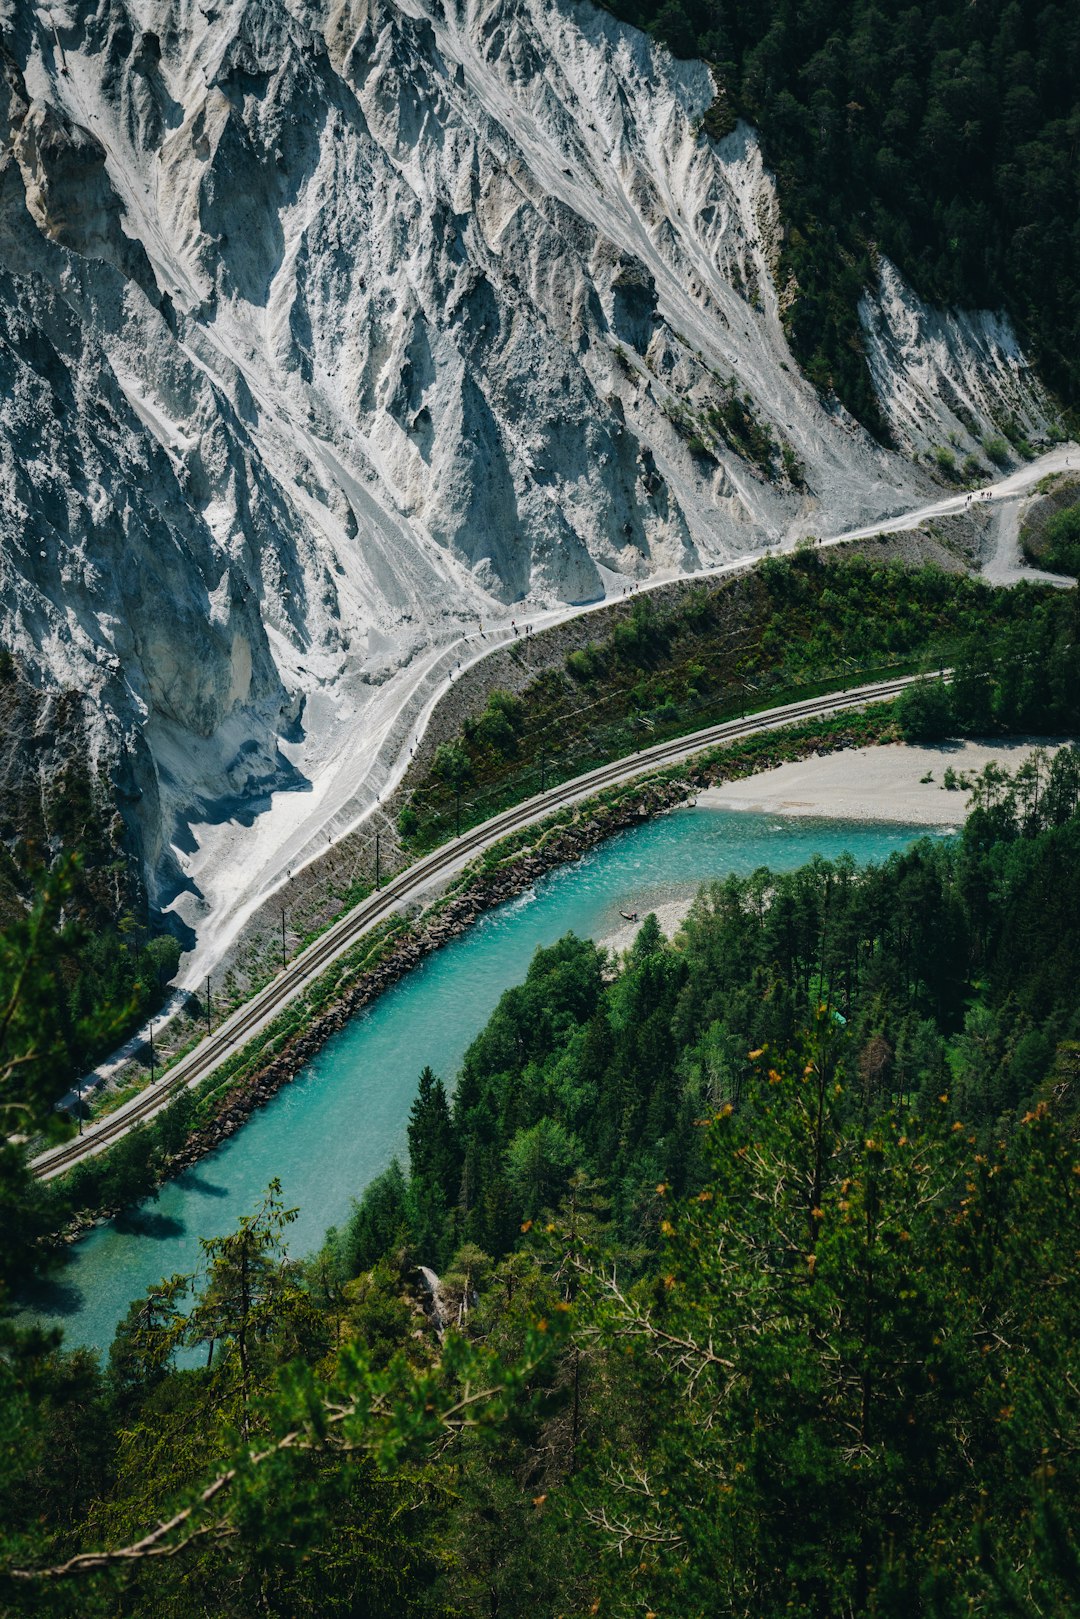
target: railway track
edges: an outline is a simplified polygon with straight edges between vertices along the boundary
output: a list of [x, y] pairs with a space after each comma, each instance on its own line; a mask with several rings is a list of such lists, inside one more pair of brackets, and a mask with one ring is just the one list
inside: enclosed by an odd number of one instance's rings
[[457, 872], [473, 856], [514, 831], [546, 817], [553, 811], [666, 764], [677, 763], [713, 745], [895, 696], [916, 677], [907, 675], [789, 704], [743, 719], [726, 721], [650, 747], [553, 787], [489, 819], [415, 862], [346, 914], [291, 961], [273, 981], [235, 1011], [157, 1081], [72, 1140], [38, 1155], [30, 1166], [38, 1177], [46, 1181], [109, 1147], [136, 1126], [157, 1114], [179, 1090], [199, 1084], [262, 1030], [368, 930], [439, 881]]

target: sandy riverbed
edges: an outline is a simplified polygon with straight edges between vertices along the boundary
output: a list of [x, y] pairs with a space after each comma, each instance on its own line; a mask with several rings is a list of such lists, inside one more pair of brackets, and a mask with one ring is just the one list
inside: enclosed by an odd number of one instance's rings
[[[794, 761], [758, 775], [708, 788], [697, 796], [698, 805], [785, 815], [894, 822], [931, 827], [960, 826], [965, 818], [971, 792], [942, 786], [946, 769], [971, 780], [992, 760], [1013, 774], [1039, 745], [1052, 754], [1061, 743], [1013, 740], [993, 743], [951, 742], [930, 746], [887, 745], [840, 752]], [[654, 907], [663, 933], [673, 936], [690, 909], [694, 896], [686, 895]], [[598, 942], [619, 953], [631, 946], [641, 923], [627, 923]]]

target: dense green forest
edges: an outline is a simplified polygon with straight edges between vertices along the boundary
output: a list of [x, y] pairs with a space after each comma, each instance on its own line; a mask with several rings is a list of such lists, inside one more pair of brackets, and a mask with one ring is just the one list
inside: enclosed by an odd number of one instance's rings
[[787, 319], [794, 350], [815, 385], [836, 393], [867, 426], [884, 431], [863, 353], [857, 306], [863, 289], [875, 281], [877, 253], [891, 257], [924, 297], [952, 304], [1008, 309], [1042, 375], [1074, 408], [1080, 396], [1080, 172], [1075, 156], [1080, 130], [1080, 12], [1066, 0], [939, 0], [931, 6], [884, 6], [861, 0], [611, 0], [615, 14], [656, 34], [679, 56], [700, 56], [714, 64], [723, 92], [706, 122], [711, 134], [723, 134], [740, 114], [760, 128], [767, 160], [777, 174], [787, 230], [781, 268], [782, 284], [794, 277], [799, 289]]
[[986, 634], [968, 634], [955, 651], [950, 679], [929, 678], [909, 687], [896, 704], [898, 724], [907, 741], [937, 740], [948, 736], [987, 736], [1030, 733], [1049, 735], [1073, 735], [1080, 727], [1080, 599], [1074, 590], [1034, 607], [1028, 618]]
[[[314, 1260], [287, 1259], [289, 1217], [274, 1186], [236, 1233], [207, 1243], [198, 1276], [168, 1280], [132, 1305], [105, 1366], [6, 1321], [0, 1352], [4, 1428], [0, 1609], [38, 1614], [799, 1615], [1034, 1615], [1066, 1612], [1080, 1571], [1069, 1529], [1080, 1501], [1078, 1063], [1080, 1052], [1080, 753], [1068, 747], [1015, 773], [986, 772], [961, 837], [924, 840], [876, 869], [819, 860], [793, 874], [731, 879], [704, 890], [674, 943], [647, 919], [625, 959], [570, 936], [538, 956], [469, 1050], [453, 1092], [424, 1070], [408, 1125], [409, 1163], [380, 1176]], [[5, 1092], [31, 1110], [49, 1101], [51, 932], [46, 894], [36, 935], [6, 936], [1, 955]], [[11, 1149], [3, 1161], [6, 1284], [33, 1269], [34, 1196]], [[442, 1336], [420, 1306], [419, 1263], [438, 1269]]]

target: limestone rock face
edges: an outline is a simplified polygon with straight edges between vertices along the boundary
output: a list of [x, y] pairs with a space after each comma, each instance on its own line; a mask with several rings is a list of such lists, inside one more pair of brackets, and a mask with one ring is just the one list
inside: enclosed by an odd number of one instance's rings
[[983, 435], [1001, 422], [1040, 432], [1045, 425], [1045, 406], [1040, 389], [1007, 318], [997, 312], [940, 310], [924, 304], [906, 283], [894, 265], [882, 259], [876, 296], [863, 298], [860, 311], [870, 371], [897, 440], [909, 449], [922, 450], [955, 444], [962, 453], [979, 453]]
[[[715, 144], [699, 128], [715, 90], [705, 65], [682, 62], [581, 0], [115, 0], [0, 1], [0, 638], [44, 688], [75, 687], [95, 699], [99, 760], [137, 783], [124, 810], [161, 898], [184, 880], [185, 827], [258, 806], [273, 788], [313, 777], [341, 726], [364, 727], [369, 694], [423, 649], [512, 604], [592, 600], [627, 580], [686, 570], [783, 538], [870, 522], [923, 492], [926, 477], [816, 397], [788, 353], [773, 276], [780, 228], [774, 186], [748, 127]], [[892, 271], [881, 300], [864, 311], [879, 390], [902, 447], [930, 437], [921, 401], [935, 393], [933, 430], [986, 431], [999, 407], [1035, 431], [1042, 401], [1004, 324], [920, 311]], [[721, 422], [733, 392], [773, 438], [772, 466], [746, 460]]]

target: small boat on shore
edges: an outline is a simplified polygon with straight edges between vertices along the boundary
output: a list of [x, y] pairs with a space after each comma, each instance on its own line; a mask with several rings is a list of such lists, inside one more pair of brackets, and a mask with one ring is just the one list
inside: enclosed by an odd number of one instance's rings
[[629, 922], [637, 922], [639, 918], [639, 913], [635, 910], [631, 912], [620, 910], [620, 916], [625, 920]]

